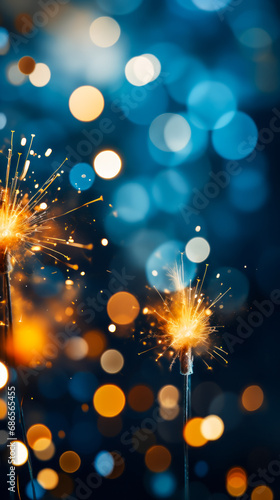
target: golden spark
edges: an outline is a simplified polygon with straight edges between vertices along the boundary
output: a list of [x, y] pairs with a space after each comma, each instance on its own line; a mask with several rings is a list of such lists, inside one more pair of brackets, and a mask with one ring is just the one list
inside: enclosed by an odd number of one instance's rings
[[[218, 326], [212, 324], [212, 319], [213, 309], [228, 291], [221, 293], [211, 302], [205, 295], [202, 290], [207, 271], [208, 265], [206, 265], [204, 275], [202, 280], [197, 279], [195, 287], [191, 282], [189, 286], [185, 287], [184, 280], [184, 268], [182, 263], [181, 266], [176, 265], [174, 269], [169, 274], [176, 292], [167, 294], [165, 298], [157, 291], [161, 299], [159, 305], [152, 310], [149, 307], [149, 313], [154, 315], [156, 319], [155, 323], [151, 323], [150, 338], [156, 338], [156, 345], [150, 349], [160, 348], [161, 352], [157, 355], [156, 362], [167, 352], [172, 360], [171, 367], [178, 356], [182, 362], [182, 357], [187, 357], [186, 362], [192, 358], [193, 353], [201, 356], [207, 353], [211, 358], [218, 357], [227, 363], [224, 355], [228, 354], [222, 348], [213, 344], [213, 334], [218, 331]], [[202, 358], [208, 369], [212, 369], [206, 361]], [[143, 346], [148, 343], [144, 339]]]
[[[20, 166], [22, 153], [18, 153], [17, 163], [12, 173], [13, 139], [14, 130], [12, 131], [10, 148], [8, 150], [7, 163], [4, 182], [1, 181], [0, 190], [0, 261], [3, 261], [4, 255], [10, 255], [15, 260], [20, 261], [22, 256], [22, 247], [28, 250], [33, 254], [36, 252], [41, 251], [52, 257], [57, 261], [64, 262], [61, 258], [69, 261], [70, 257], [62, 251], [57, 250], [57, 246], [62, 245], [68, 245], [74, 247], [89, 249], [93, 248], [93, 244], [85, 245], [79, 243], [75, 243], [72, 236], [66, 239], [55, 236], [57, 229], [54, 221], [58, 218], [66, 215], [78, 209], [103, 199], [102, 196], [97, 199], [88, 202], [80, 206], [61, 214], [51, 216], [48, 211], [48, 205], [43, 201], [48, 193], [51, 186], [54, 182], [63, 172], [62, 168], [67, 158], [61, 164], [40, 187], [36, 185], [38, 188], [33, 195], [29, 198], [28, 193], [24, 192], [21, 187], [21, 183], [25, 180], [30, 166], [29, 156], [31, 152], [32, 143], [35, 135], [31, 133], [31, 139], [26, 157], [23, 166]], [[79, 269], [77, 265], [67, 263], [67, 266], [75, 269]]]

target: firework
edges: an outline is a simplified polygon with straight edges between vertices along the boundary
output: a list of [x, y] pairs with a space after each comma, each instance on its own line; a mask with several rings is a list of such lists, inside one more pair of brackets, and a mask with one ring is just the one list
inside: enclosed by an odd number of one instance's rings
[[[204, 295], [202, 290], [207, 271], [208, 265], [206, 265], [204, 275], [202, 280], [197, 279], [195, 287], [190, 281], [189, 287], [185, 287], [183, 259], [181, 266], [176, 265], [169, 273], [175, 292], [167, 294], [165, 299], [158, 290], [161, 301], [158, 307], [154, 308], [153, 313], [157, 319], [156, 332], [150, 331], [150, 337], [156, 338], [156, 346], [151, 349], [161, 349], [155, 361], [157, 361], [168, 352], [171, 360], [170, 368], [179, 357], [181, 373], [184, 377], [184, 399], [183, 422], [185, 427], [190, 416], [191, 402], [191, 376], [193, 372], [193, 354], [201, 355], [205, 354], [213, 358], [217, 357], [228, 363], [224, 356], [228, 353], [213, 343], [213, 334], [218, 331], [218, 327], [212, 324], [213, 308], [229, 290], [220, 294], [212, 301]], [[184, 447], [185, 500], [189, 500], [189, 479], [188, 446], [185, 440]], [[208, 369], [212, 367], [202, 358]]]

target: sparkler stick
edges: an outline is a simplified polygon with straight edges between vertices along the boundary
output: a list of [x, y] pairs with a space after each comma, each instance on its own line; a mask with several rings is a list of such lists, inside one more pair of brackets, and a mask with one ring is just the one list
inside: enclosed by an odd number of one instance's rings
[[[184, 275], [183, 256], [181, 266], [176, 266], [169, 274], [175, 288], [175, 293], [168, 295], [164, 298], [157, 289], [157, 291], [161, 299], [161, 303], [159, 307], [155, 308], [153, 312], [158, 317], [158, 331], [150, 336], [158, 338], [156, 348], [161, 346], [161, 351], [157, 357], [157, 361], [168, 351], [172, 357], [171, 367], [177, 358], [179, 358], [180, 364], [180, 371], [184, 378], [184, 399], [183, 422], [185, 427], [190, 417], [191, 407], [191, 376], [193, 372], [193, 353], [199, 354], [206, 353], [212, 358], [216, 356], [223, 359], [226, 364], [227, 362], [222, 353], [228, 354], [221, 348], [213, 344], [211, 333], [217, 332], [217, 327], [211, 325], [210, 318], [212, 314], [212, 309], [217, 303], [229, 290], [224, 293], [221, 293], [212, 301], [206, 298], [202, 292], [203, 286], [207, 271], [208, 265], [206, 266], [203, 278], [200, 282], [199, 278], [194, 288], [191, 282], [187, 288], [185, 285]], [[188, 444], [184, 439], [184, 468], [185, 500], [190, 500], [189, 485], [189, 475]], [[208, 363], [202, 358], [208, 369], [211, 369]]]
[[[16, 364], [13, 355], [9, 355], [6, 349], [8, 340], [11, 347], [13, 340], [13, 324], [10, 282], [10, 275], [12, 268], [11, 262], [22, 261], [23, 250], [28, 250], [32, 255], [37, 251], [43, 251], [57, 262], [62, 262], [71, 268], [77, 270], [78, 266], [74, 264], [69, 264], [70, 257], [63, 252], [56, 249], [57, 245], [65, 245], [88, 249], [92, 249], [93, 245], [83, 245], [79, 243], [75, 243], [72, 236], [68, 240], [57, 237], [53, 234], [53, 221], [78, 209], [103, 199], [102, 196], [96, 199], [58, 215], [47, 216], [46, 203], [41, 203], [49, 188], [63, 171], [59, 172], [66, 159], [29, 200], [27, 194], [22, 192], [20, 185], [21, 181], [25, 180], [30, 164], [29, 156], [33, 140], [35, 136], [31, 134], [31, 139], [23, 167], [20, 169], [21, 152], [19, 153], [14, 175], [12, 171], [13, 139], [14, 130], [12, 132], [11, 145], [8, 151], [6, 171], [4, 186], [0, 186], [0, 276], [2, 288], [3, 321], [0, 321], [0, 325], [2, 333], [1, 354], [8, 367], [14, 367], [16, 373]], [[15, 401], [23, 440], [28, 452], [28, 464], [33, 496], [33, 500], [36, 500], [36, 493], [34, 485], [30, 451], [26, 434], [23, 409], [19, 388], [17, 387]], [[19, 485], [17, 476], [18, 495], [20, 499]], [[15, 499], [15, 493], [11, 492], [11, 496]], [[11, 348], [12, 354], [15, 349]], [[19, 384], [17, 379], [15, 385]]]

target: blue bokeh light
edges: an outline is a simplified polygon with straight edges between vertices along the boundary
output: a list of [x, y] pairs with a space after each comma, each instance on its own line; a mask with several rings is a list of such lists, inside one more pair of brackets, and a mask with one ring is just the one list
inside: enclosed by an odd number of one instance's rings
[[0, 27], [0, 49], [4, 49], [7, 45], [9, 41], [9, 34], [7, 30], [3, 27]]
[[[229, 116], [233, 118], [227, 125], [220, 129], [212, 131], [212, 142], [215, 150], [220, 156], [227, 159], [236, 160], [247, 157], [254, 149], [258, 140], [258, 130], [252, 118], [243, 112], [236, 112], [234, 116], [230, 113]], [[225, 120], [228, 118], [223, 116], [220, 120]]]
[[186, 181], [182, 175], [175, 171], [170, 170], [159, 173], [156, 177], [153, 184], [152, 189], [152, 193], [155, 201], [157, 205], [161, 210], [170, 213], [174, 213], [181, 209], [180, 208], [186, 201], [189, 190], [188, 185]]
[[34, 498], [33, 490], [33, 486], [34, 486], [34, 488], [36, 496], [37, 499], [41, 499], [44, 495], [45, 493], [45, 489], [40, 485], [36, 479], [33, 480], [33, 485], [31, 481], [28, 482], [26, 486], [25, 492], [27, 497], [31, 500], [35, 499]]
[[225, 8], [226, 6], [230, 4], [232, 0], [192, 0], [193, 4], [198, 8], [205, 11], [213, 12], [218, 11]]
[[83, 402], [91, 400], [96, 389], [98, 384], [96, 377], [92, 373], [88, 372], [76, 372], [73, 376], [68, 385], [68, 389], [73, 398], [79, 401]]
[[150, 207], [150, 201], [148, 193], [144, 186], [142, 184], [134, 182], [129, 182], [124, 184], [115, 192], [114, 197], [114, 207], [117, 212], [119, 217], [125, 221], [131, 223], [138, 222], [144, 219], [148, 214]]
[[248, 168], [231, 180], [229, 195], [232, 205], [242, 212], [253, 212], [260, 209], [266, 201], [268, 196], [268, 187], [267, 182], [263, 174], [259, 171], [252, 168]]
[[79, 163], [72, 167], [69, 175], [69, 179], [71, 184], [76, 190], [83, 191], [89, 189], [93, 185], [95, 178], [95, 173], [93, 169], [89, 164], [85, 163]]
[[[236, 109], [236, 100], [231, 90], [223, 83], [215, 81], [207, 80], [199, 83], [191, 90], [187, 101], [190, 118], [196, 126], [208, 130], [212, 130], [218, 128], [222, 128], [230, 122]], [[224, 120], [220, 120], [222, 116]]]
[[209, 467], [206, 461], [201, 460], [196, 463], [194, 467], [195, 473], [198, 477], [202, 477], [201, 478], [206, 476], [209, 470]]
[[100, 475], [104, 477], [109, 476], [112, 472], [114, 468], [114, 459], [112, 455], [107, 451], [100, 451], [96, 456], [94, 460], [94, 466], [96, 470]]
[[[181, 262], [181, 252], [184, 252], [185, 244], [178, 240], [171, 240], [156, 248], [147, 260], [146, 267], [146, 275], [149, 283], [153, 288], [154, 286], [161, 291], [169, 290], [174, 291], [174, 286], [168, 274], [170, 270], [174, 268], [175, 264]], [[189, 283], [194, 277], [196, 268], [195, 264], [191, 262], [183, 256], [184, 268], [184, 280], [185, 284]]]
[[168, 472], [164, 472], [156, 474], [151, 477], [150, 483], [152, 492], [156, 497], [161, 498], [167, 498], [174, 494], [174, 493], [176, 489], [176, 480], [172, 472], [166, 471]]

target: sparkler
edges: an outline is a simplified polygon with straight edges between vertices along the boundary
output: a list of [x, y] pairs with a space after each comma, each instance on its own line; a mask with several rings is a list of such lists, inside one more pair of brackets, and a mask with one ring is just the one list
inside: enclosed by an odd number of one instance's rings
[[[60, 214], [52, 216], [48, 214], [47, 205], [43, 201], [50, 187], [63, 172], [62, 168], [67, 158], [51, 176], [46, 180], [42, 186], [36, 185], [36, 192], [29, 198], [29, 194], [22, 190], [21, 183], [25, 180], [29, 170], [30, 164], [29, 158], [34, 137], [33, 133], [24, 162], [21, 167], [21, 157], [22, 153], [18, 153], [17, 161], [14, 170], [12, 165], [13, 149], [13, 139], [14, 131], [12, 131], [10, 148], [8, 150], [7, 163], [4, 181], [0, 184], [0, 276], [2, 283], [2, 314], [3, 320], [0, 324], [2, 330], [1, 341], [2, 359], [8, 366], [16, 368], [13, 357], [7, 354], [5, 347], [8, 339], [12, 344], [13, 329], [12, 306], [10, 284], [10, 275], [15, 262], [22, 264], [23, 253], [28, 252], [32, 254], [41, 251], [51, 257], [57, 262], [62, 262], [72, 269], [78, 269], [77, 265], [69, 263], [70, 257], [58, 248], [62, 245], [66, 245], [88, 249], [92, 249], [93, 245], [83, 245], [79, 243], [75, 243], [72, 236], [67, 239], [55, 236], [56, 229], [55, 220], [92, 203], [103, 199], [102, 197]], [[17, 394], [17, 407], [23, 440], [28, 449], [26, 436], [22, 403], [19, 403], [19, 394]], [[36, 499], [36, 494], [34, 486], [30, 453], [28, 453], [28, 463], [33, 492], [33, 498]]]
[[[218, 331], [218, 327], [211, 324], [212, 311], [215, 306], [229, 290], [224, 293], [220, 293], [212, 302], [206, 298], [202, 291], [203, 286], [207, 271], [208, 265], [206, 265], [204, 275], [202, 280], [197, 279], [196, 286], [193, 288], [191, 281], [189, 286], [185, 288], [183, 260], [181, 266], [176, 265], [175, 269], [169, 273], [175, 289], [175, 293], [163, 298], [159, 291], [157, 291], [161, 299], [161, 303], [159, 307], [152, 312], [157, 316], [158, 324], [158, 330], [156, 334], [151, 333], [151, 337], [157, 337], [157, 347], [161, 346], [161, 351], [158, 355], [156, 361], [158, 361], [165, 353], [169, 352], [172, 358], [171, 368], [177, 358], [179, 358], [180, 366], [180, 372], [184, 377], [184, 399], [183, 422], [185, 427], [190, 417], [191, 407], [191, 376], [193, 372], [193, 353], [200, 355], [207, 353], [211, 358], [218, 357], [227, 363], [224, 355], [228, 354], [220, 347], [213, 345], [212, 334]], [[184, 440], [184, 468], [185, 490], [185, 500], [190, 500], [189, 485], [189, 475], [188, 444]], [[212, 369], [210, 365], [202, 358], [208, 369]]]

